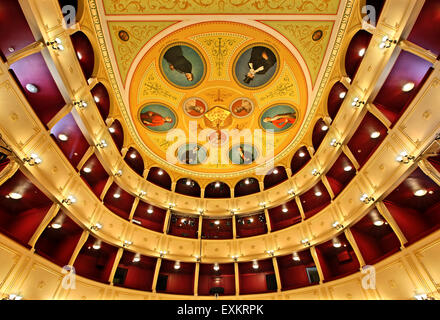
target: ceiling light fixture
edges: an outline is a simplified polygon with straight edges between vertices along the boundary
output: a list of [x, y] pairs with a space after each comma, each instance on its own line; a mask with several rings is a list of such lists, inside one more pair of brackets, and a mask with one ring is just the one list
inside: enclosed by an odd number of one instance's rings
[[130, 158], [132, 159], [136, 159], [137, 156], [134, 152], [130, 154]]
[[344, 99], [346, 95], [347, 92], [346, 91], [342, 91], [339, 95], [340, 100], [341, 99]]
[[348, 165], [344, 167], [344, 171], [347, 172], [351, 171], [352, 170], [352, 166], [350, 165]]
[[297, 252], [294, 252], [292, 258], [293, 260], [299, 262], [300, 260], [300, 258]]
[[396, 161], [404, 164], [408, 164], [411, 161], [416, 159], [416, 157], [408, 154], [406, 151], [403, 151], [396, 157]]
[[141, 192], [140, 190], [138, 196], [141, 198], [145, 196], [147, 193], [145, 191], [141, 190]]
[[252, 267], [255, 271], [256, 270], [259, 269], [259, 265], [257, 260], [253, 260]]
[[79, 60], [82, 60], [83, 57], [81, 53], [79, 52], [77, 52], [77, 56]]
[[414, 195], [418, 197], [422, 197], [426, 195], [429, 192], [425, 189], [418, 189], [420, 190], [416, 190], [414, 193]]
[[186, 185], [189, 186], [191, 185], [191, 180], [190, 179], [186, 179]]
[[91, 168], [87, 167], [86, 167], [82, 170], [86, 173], [89, 173], [93, 170]]
[[275, 253], [275, 250], [267, 250], [266, 252], [269, 256], [273, 257]]
[[265, 202], [260, 202], [259, 205], [260, 207], [265, 208], [266, 208], [267, 203]]
[[319, 197], [322, 196], [322, 192], [321, 191], [317, 191], [316, 193], [315, 191], [315, 196]]
[[167, 251], [160, 250], [162, 251], [159, 251], [160, 258], [163, 258], [167, 253]]
[[248, 179], [249, 178], [245, 179], [245, 184], [248, 185], [250, 184], [250, 180]]
[[120, 193], [116, 193], [112, 196], [116, 199], [119, 199], [121, 197]]
[[59, 140], [64, 142], [68, 141], [68, 137], [67, 135], [62, 133], [63, 134], [59, 134], [58, 136]]
[[278, 174], [279, 173], [278, 169], [274, 169], [273, 172], [273, 174]]
[[70, 195], [68, 197], [62, 200], [62, 203], [67, 205], [71, 205], [77, 202], [77, 200], [74, 196]]
[[215, 188], [219, 188], [220, 186], [220, 182], [216, 182], [215, 184]]
[[338, 140], [334, 138], [334, 139], [331, 140], [330, 145], [330, 146], [335, 147], [343, 145], [341, 143], [337, 141]]
[[380, 137], [381, 133], [377, 131], [375, 131], [371, 133], [370, 137], [373, 139], [378, 139], [376, 138]]
[[36, 154], [32, 153], [29, 157], [23, 158], [23, 162], [27, 163], [30, 167], [31, 166], [37, 165], [42, 163], [42, 159]]
[[283, 213], [287, 213], [288, 211], [288, 210], [285, 206], [282, 210]]
[[219, 219], [218, 221], [217, 219], [214, 223], [215, 225], [219, 225], [220, 223]]
[[96, 224], [91, 226], [90, 229], [96, 231], [100, 231], [98, 230], [102, 229], [103, 225], [101, 223], [97, 222]]
[[163, 175], [163, 170], [159, 170], [158, 173], [158, 175]]
[[123, 247], [126, 248], [127, 248], [133, 244], [133, 242], [128, 240], [124, 240]]
[[97, 104], [98, 103], [100, 102], [100, 98], [98, 96], [94, 96], [94, 100]]
[[46, 45], [54, 50], [63, 51], [64, 49], [64, 45], [63, 47], [62, 42], [59, 38], [55, 38], [53, 41], [50, 41], [46, 42]]
[[58, 217], [51, 225], [52, 228], [55, 229], [60, 229], [62, 227], [64, 220], [64, 216], [62, 215]]
[[136, 253], [132, 261], [134, 263], [140, 262], [141, 258], [141, 257], [140, 253]]
[[73, 102], [73, 105], [76, 107], [83, 109], [87, 107], [88, 105], [85, 101], [81, 100]]
[[368, 194], [364, 194], [360, 197], [360, 201], [366, 204], [370, 204], [368, 203], [373, 202], [376, 200], [374, 198], [367, 195]]
[[174, 265], [174, 269], [177, 270], [179, 270], [181, 267], [180, 261], [176, 261]]
[[116, 177], [121, 177], [123, 173], [123, 172], [121, 169], [117, 171], [114, 175]]
[[313, 176], [319, 176], [320, 174], [320, 173], [317, 169], [313, 169], [311, 173], [312, 173]]
[[94, 250], [98, 250], [101, 249], [101, 245], [102, 241], [98, 239], [94, 242], [94, 243], [92, 247]]
[[155, 211], [151, 208], [149, 208], [147, 211], [148, 214], [151, 214]]
[[308, 238], [304, 238], [306, 239], [301, 240], [301, 242], [305, 247], [310, 246], [310, 242]]
[[213, 270], [217, 272], [217, 270], [218, 272], [220, 268], [218, 263], [215, 263], [213, 267]]
[[304, 158], [306, 154], [303, 152], [301, 152], [297, 155], [302, 158], [303, 156]]
[[14, 192], [9, 193], [6, 197], [9, 198], [14, 199], [12, 200], [17, 200], [22, 199], [22, 195], [20, 193]]
[[344, 227], [340, 222], [336, 221], [332, 224], [332, 227], [336, 229], [336, 230], [340, 230], [344, 228]]
[[111, 127], [108, 129], [110, 133], [115, 133], [116, 130], [112, 127]]
[[326, 125], [323, 125], [321, 128], [322, 131], [326, 131], [330, 128]]
[[333, 245], [333, 247], [338, 248], [339, 248], [343, 245], [342, 244], [339, 240], [338, 238], [334, 238], [332, 241]]
[[404, 86], [403, 84], [402, 91], [405, 92], [409, 92], [413, 90], [415, 86], [415, 83], [411, 82], [406, 83]]
[[361, 50], [360, 49], [358, 53], [360, 57], [363, 57], [365, 54], [366, 50], [367, 49], [363, 48]]
[[102, 148], [106, 148], [108, 146], [106, 140], [102, 139], [99, 143], [96, 144], [96, 147]]
[[170, 203], [172, 202], [168, 203], [168, 208], [171, 209], [174, 207], [175, 207], [175, 203]]
[[360, 100], [357, 96], [356, 99], [355, 97], [352, 103], [352, 106], [358, 108], [366, 104], [365, 103], [365, 102]]
[[291, 196], [295, 196], [295, 192], [294, 189], [290, 189], [289, 191], [288, 189], [288, 194]]
[[27, 84], [25, 85], [27, 86], [25, 86], [27, 90], [31, 93], [36, 94], [34, 93], [38, 93], [39, 90], [37, 86], [33, 84], [29, 83]]
[[388, 36], [384, 36], [382, 39], [381, 43], [379, 44], [379, 48], [383, 49], [387, 49], [391, 47], [393, 43], [394, 44], [397, 44], [397, 40], [390, 39]]

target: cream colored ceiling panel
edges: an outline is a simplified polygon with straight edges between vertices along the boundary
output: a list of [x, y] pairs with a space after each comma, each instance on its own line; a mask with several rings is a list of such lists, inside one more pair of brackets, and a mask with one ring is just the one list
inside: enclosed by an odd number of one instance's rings
[[1, 121], [0, 126], [2, 133], [8, 140], [11, 144], [15, 145], [16, 149], [20, 150], [27, 146], [41, 131], [41, 130], [35, 120], [36, 117], [23, 106], [28, 104], [26, 100], [22, 96], [17, 93], [20, 90], [8, 80], [0, 83], [0, 117]]

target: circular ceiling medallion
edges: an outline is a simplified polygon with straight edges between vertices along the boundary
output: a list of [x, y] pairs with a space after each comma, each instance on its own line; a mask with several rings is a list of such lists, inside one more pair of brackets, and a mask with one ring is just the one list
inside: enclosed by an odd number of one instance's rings
[[201, 118], [205, 114], [208, 109], [207, 103], [202, 99], [197, 97], [193, 97], [184, 101], [183, 106], [183, 110], [186, 115], [192, 118]]
[[259, 156], [259, 153], [255, 146], [251, 146], [253, 145], [242, 143], [244, 144], [239, 144], [235, 145], [230, 149], [229, 154], [229, 159], [233, 162], [231, 163], [236, 164], [243, 165], [250, 164], [256, 161]]
[[205, 162], [208, 156], [208, 152], [206, 148], [200, 145], [193, 143], [188, 143], [179, 147], [176, 152], [177, 157], [180, 163], [188, 165], [197, 165], [202, 163]]
[[256, 43], [251, 45], [238, 54], [233, 67], [235, 80], [242, 86], [249, 89], [261, 88], [269, 84], [274, 79], [278, 69], [279, 63], [279, 59], [275, 49], [271, 48], [266, 44], [260, 44]]
[[231, 102], [230, 109], [234, 117], [239, 118], [245, 118], [247, 117], [253, 112], [254, 108], [254, 104], [250, 99], [246, 98], [238, 98]]
[[172, 109], [160, 103], [154, 103], [146, 105], [139, 110], [139, 118], [144, 127], [152, 131], [160, 133], [164, 133], [172, 129], [176, 126], [177, 122], [177, 117]]
[[280, 133], [285, 131], [291, 129], [292, 126], [296, 125], [298, 117], [298, 112], [295, 107], [287, 104], [276, 104], [264, 110], [260, 117], [260, 126], [265, 130], [271, 130], [275, 133]]
[[118, 33], [118, 35], [119, 39], [125, 42], [127, 42], [130, 38], [130, 37], [127, 31], [123, 30], [120, 30]]
[[186, 43], [173, 43], [164, 50], [160, 57], [159, 62], [163, 77], [173, 85], [179, 88], [192, 88], [198, 85], [204, 78], [206, 74], [206, 64], [202, 54], [193, 46]]
[[[273, 155], [274, 161], [300, 140], [297, 138], [308, 111], [308, 88], [305, 73], [306, 68], [284, 44], [266, 32], [246, 24], [225, 22], [207, 22], [190, 25], [172, 32], [155, 42], [143, 56], [139, 58], [128, 86], [130, 110], [133, 125], [141, 142], [140, 146], [158, 166], [178, 171], [186, 175], [218, 178], [248, 174], [252, 174], [254, 170], [265, 165], [262, 160]], [[253, 79], [244, 81], [247, 76], [252, 66]]]
[[312, 38], [312, 40], [315, 41], [319, 41], [323, 36], [323, 31], [321, 30], [317, 30], [313, 33]]

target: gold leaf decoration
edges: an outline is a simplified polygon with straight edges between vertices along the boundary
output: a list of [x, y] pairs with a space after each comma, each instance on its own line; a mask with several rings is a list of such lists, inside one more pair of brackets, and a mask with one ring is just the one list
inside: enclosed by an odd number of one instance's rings
[[278, 13], [301, 14], [312, 14], [316, 13], [323, 14], [336, 14], [338, 9], [339, 0], [108, 0], [103, 2], [107, 14], [160, 14], [169, 13], [180, 14], [184, 13], [188, 14], [193, 13], [234, 13], [239, 14], [244, 12], [249, 13]]
[[[264, 23], [275, 29], [286, 37], [298, 50], [305, 61], [310, 72], [313, 84], [316, 82], [325, 54], [329, 42], [332, 29], [334, 22], [330, 21], [265, 21]], [[322, 36], [319, 40], [315, 41], [312, 38], [313, 34], [318, 30], [322, 31]]]
[[162, 99], [174, 104], [182, 99], [183, 95], [175, 90], [170, 89], [161, 79], [156, 70], [154, 61], [148, 68], [143, 79], [142, 80], [140, 88], [141, 88], [138, 96], [139, 102], [150, 100], [154, 97], [154, 99]]
[[190, 38], [201, 45], [208, 56], [212, 69], [210, 78], [213, 80], [229, 80], [228, 68], [231, 57], [237, 47], [249, 39], [249, 38], [242, 35], [229, 33], [212, 33], [208, 34], [198, 35]]
[[[156, 22], [109, 22], [109, 28], [114, 51], [123, 84], [125, 82], [129, 69], [133, 61], [139, 52], [150, 39], [163, 30], [175, 22], [154, 21]], [[125, 31], [128, 35], [128, 40], [124, 41], [119, 36], [119, 31]]]

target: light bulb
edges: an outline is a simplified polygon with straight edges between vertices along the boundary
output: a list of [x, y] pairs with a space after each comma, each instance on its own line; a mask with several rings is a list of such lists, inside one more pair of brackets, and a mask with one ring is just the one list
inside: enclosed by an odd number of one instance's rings
[[370, 137], [374, 139], [378, 138], [378, 136], [379, 138], [381, 134], [379, 133], [381, 132], [376, 131], [370, 134], [372, 135]]
[[295, 261], [300, 261], [300, 258], [297, 252], [294, 252], [293, 255], [292, 259]]
[[115, 133], [115, 129], [112, 127], [111, 127], [108, 129], [110, 133]]
[[259, 265], [257, 261], [255, 260], [254, 260], [252, 265], [253, 269], [257, 270], [258, 268], [259, 270]]
[[220, 223], [219, 219], [218, 221], [217, 219], [214, 223], [216, 224], [214, 225], [219, 225]]
[[282, 211], [283, 212], [285, 213], [289, 211], [288, 210], [287, 208], [283, 208]]
[[65, 134], [59, 134], [58, 136], [59, 140], [64, 141], [62, 142], [68, 141], [68, 136]]
[[352, 170], [352, 166], [348, 165], [344, 167], [344, 171], [348, 172]]
[[402, 88], [402, 91], [405, 92], [409, 92], [413, 90], [415, 86], [416, 85], [412, 82], [410, 82], [406, 83]]
[[304, 152], [300, 152], [299, 154], [299, 158], [300, 156], [301, 158], [305, 156], [305, 153]]
[[94, 248], [92, 249], [99, 250], [101, 247], [101, 240], [96, 240], [92, 247]]
[[427, 194], [427, 190], [423, 189], [420, 189], [414, 192], [414, 194], [415, 196], [420, 197], [425, 196]]
[[141, 259], [141, 257], [139, 253], [136, 253], [136, 254], [133, 259], [132, 262], [135, 263], [139, 262]]
[[366, 50], [367, 49], [363, 48], [359, 51], [359, 56], [362, 57], [365, 55]]
[[176, 261], [174, 265], [174, 269], [177, 270], [178, 270], [182, 267], [181, 266], [179, 261]]
[[20, 193], [14, 192], [12, 192], [8, 194], [8, 197], [15, 200], [18, 200], [22, 198], [22, 195]]
[[336, 248], [340, 248], [342, 245], [340, 241], [336, 238], [335, 238], [331, 241], [333, 242], [333, 246]]
[[340, 93], [339, 96], [341, 99], [344, 99], [346, 95], [346, 92], [344, 91]]
[[316, 193], [315, 191], [315, 196], [320, 197], [322, 194], [322, 192], [318, 191]]
[[86, 167], [82, 170], [86, 173], [89, 173], [93, 170], [91, 168], [87, 167]]
[[215, 263], [213, 267], [214, 271], [219, 271], [220, 268], [218, 263]]

